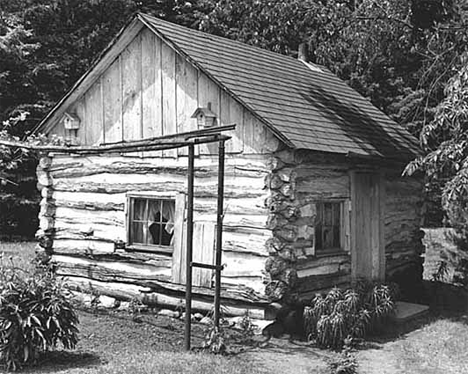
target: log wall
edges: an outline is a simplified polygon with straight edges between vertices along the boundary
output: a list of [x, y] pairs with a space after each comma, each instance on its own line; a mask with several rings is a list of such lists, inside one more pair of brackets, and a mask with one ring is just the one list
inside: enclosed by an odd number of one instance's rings
[[375, 245], [383, 246], [381, 253], [385, 253], [385, 259], [381, 258], [382, 267], [385, 261], [385, 271], [387, 279], [396, 281], [400, 272], [415, 271], [414, 265], [419, 263], [422, 249], [420, 232], [422, 184], [418, 180], [411, 178], [402, 178], [398, 172], [380, 164], [347, 158], [304, 151], [283, 151], [275, 153], [269, 162], [271, 172], [267, 179], [267, 185], [272, 191], [267, 203], [270, 213], [267, 227], [273, 231], [273, 237], [266, 242], [270, 256], [265, 266], [271, 279], [266, 288], [267, 295], [274, 300], [287, 297], [288, 293], [297, 292], [303, 297], [309, 297], [317, 291], [351, 283], [352, 277], [351, 255], [352, 247], [351, 235], [356, 235], [359, 231], [353, 234], [351, 222], [347, 221], [353, 216], [346, 214], [342, 220], [342, 250], [327, 254], [315, 251], [315, 204], [320, 201], [339, 201], [346, 207], [345, 211], [351, 213], [353, 205], [351, 198], [351, 175], [355, 170], [382, 176], [382, 222], [376, 226], [383, 230], [382, 242]]
[[[223, 262], [227, 265], [222, 274], [223, 291], [236, 295], [246, 294], [253, 298], [253, 304], [274, 300], [285, 300], [292, 292], [307, 297], [318, 291], [351, 283], [351, 224], [345, 218], [342, 227], [343, 249], [334, 253], [315, 252], [315, 227], [316, 203], [320, 201], [340, 201], [351, 211], [351, 170], [376, 170], [377, 166], [312, 152], [282, 150], [271, 155], [229, 156], [226, 161], [224, 231], [223, 236]], [[172, 158], [110, 157], [76, 157], [56, 155], [42, 158], [38, 167], [39, 184], [42, 189], [40, 243], [39, 251], [58, 265], [58, 273], [76, 281], [133, 285], [164, 294], [174, 281], [174, 261], [171, 255], [131, 252], [124, 250], [127, 234], [125, 217], [126, 195], [128, 191], [150, 191], [154, 193], [184, 193], [186, 189], [187, 157]], [[393, 171], [379, 169], [383, 176], [385, 192], [384, 227], [385, 262], [387, 279], [392, 280], [400, 273], [418, 264], [422, 248], [419, 229], [421, 185], [417, 180], [402, 178]], [[195, 200], [195, 222], [216, 222], [217, 167], [215, 158], [200, 156], [196, 159]], [[171, 294], [182, 300], [182, 293], [171, 290]], [[176, 261], [182, 269], [182, 256]]]
[[[174, 280], [172, 254], [140, 252], [129, 252], [123, 247], [127, 237], [125, 209], [128, 191], [150, 191], [154, 193], [185, 193], [187, 189], [187, 158], [149, 158], [113, 156], [78, 157], [54, 155], [41, 158], [37, 171], [42, 195], [38, 251], [45, 260], [50, 260], [57, 265], [57, 274], [72, 279], [75, 286], [80, 279], [85, 287], [90, 282], [121, 284], [123, 288], [133, 285], [151, 290], [143, 296], [154, 301], [156, 296], [150, 293], [157, 289], [159, 294]], [[265, 279], [264, 264], [268, 256], [264, 244], [272, 233], [264, 226], [268, 215], [265, 203], [268, 193], [264, 188], [264, 180], [268, 172], [266, 159], [260, 156], [247, 158], [240, 157], [227, 157], [225, 168], [225, 209], [223, 243], [223, 262], [226, 266], [222, 274], [223, 293], [225, 301], [244, 294], [245, 308], [253, 308], [267, 301], [262, 297]], [[217, 158], [199, 156], [195, 161], [195, 185], [194, 222], [216, 222], [217, 172]], [[183, 291], [179, 290], [169, 292], [181, 302], [183, 298]]]
[[[316, 202], [321, 201], [340, 201], [346, 204], [350, 197], [350, 189], [349, 166], [343, 163], [339, 164], [316, 153], [296, 152], [285, 150], [274, 154], [269, 163], [271, 172], [267, 179], [267, 185], [272, 192], [268, 202], [270, 214], [267, 227], [273, 231], [273, 237], [266, 243], [270, 256], [266, 264], [266, 268], [271, 279], [265, 290], [269, 298], [278, 300], [287, 297], [289, 293], [298, 293], [305, 296], [316, 291], [349, 282], [350, 278], [350, 259], [349, 252], [343, 251], [328, 255], [321, 255], [315, 252], [315, 232]], [[349, 244], [349, 232], [342, 233], [348, 235], [347, 240]], [[349, 245], [344, 249], [349, 250]]]

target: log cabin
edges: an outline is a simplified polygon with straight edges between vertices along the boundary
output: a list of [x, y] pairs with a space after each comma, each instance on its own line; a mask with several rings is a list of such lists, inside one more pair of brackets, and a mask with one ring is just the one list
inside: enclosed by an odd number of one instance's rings
[[[36, 128], [35, 132], [66, 139], [70, 144], [99, 145], [143, 139], [235, 123], [226, 145], [223, 238], [222, 304], [227, 313], [237, 315], [248, 309], [255, 317], [264, 317], [269, 303], [284, 300], [292, 295], [308, 298], [318, 291], [349, 284], [358, 278], [396, 280], [404, 273], [420, 277], [422, 244], [419, 226], [422, 184], [417, 178], [401, 177], [404, 165], [418, 154], [417, 140], [325, 68], [300, 58], [296, 59], [231, 40], [193, 30], [143, 14], [137, 14], [119, 33], [91, 68], [62, 99]], [[187, 148], [129, 154], [117, 152], [83, 156], [52, 152], [42, 155], [37, 171], [39, 187], [42, 193], [38, 254], [55, 265], [57, 273], [76, 289], [97, 292], [123, 300], [137, 298], [148, 304], [182, 306], [184, 298]], [[217, 146], [201, 144], [195, 148], [194, 261], [212, 263], [215, 240], [217, 181]], [[210, 269], [193, 269], [193, 308], [204, 310], [211, 308], [213, 275]]]

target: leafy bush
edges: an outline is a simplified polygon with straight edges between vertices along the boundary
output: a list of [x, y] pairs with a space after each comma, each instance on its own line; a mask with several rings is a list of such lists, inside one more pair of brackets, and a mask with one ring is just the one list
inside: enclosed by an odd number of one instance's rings
[[2, 258], [0, 262], [0, 362], [10, 370], [16, 370], [25, 364], [31, 364], [36, 363], [40, 353], [56, 347], [60, 342], [65, 349], [74, 348], [77, 342], [78, 328], [77, 330], [78, 318], [73, 308], [67, 299], [63, 285], [57, 281], [50, 270], [46, 268], [39, 268], [31, 276], [15, 266], [12, 260], [6, 261]]
[[357, 339], [361, 339], [368, 333], [380, 326], [394, 311], [393, 290], [387, 285], [359, 282], [355, 288], [344, 290], [334, 288], [326, 295], [317, 294], [308, 306], [304, 310], [304, 320], [307, 335], [315, 340], [320, 347], [340, 349], [345, 343], [349, 344]]

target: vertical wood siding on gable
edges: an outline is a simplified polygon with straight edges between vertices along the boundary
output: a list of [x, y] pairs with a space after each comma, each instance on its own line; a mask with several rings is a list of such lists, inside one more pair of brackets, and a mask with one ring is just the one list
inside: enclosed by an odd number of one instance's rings
[[[171, 48], [164, 43], [161, 44], [161, 63], [162, 79], [161, 83], [162, 97], [162, 136], [177, 133], [176, 126], [177, 99], [176, 92], [176, 68], [175, 70], [176, 62], [175, 54]], [[168, 157], [172, 157], [176, 155], [176, 150], [174, 149], [163, 151], [163, 156]]]
[[85, 102], [84, 104], [87, 109], [87, 116], [85, 126], [86, 142], [92, 144], [99, 144], [103, 142], [103, 129], [102, 125], [103, 121], [102, 99], [101, 88], [101, 80], [98, 80], [88, 91], [85, 96]]
[[110, 143], [120, 141], [122, 140], [122, 126], [121, 95], [120, 87], [121, 85], [121, 59], [116, 59], [103, 75], [101, 79], [101, 82], [103, 94], [103, 106], [104, 120], [103, 124], [104, 128], [104, 142]]
[[141, 36], [142, 60], [142, 126], [143, 124], [142, 133], [143, 139], [162, 135], [161, 126], [162, 121], [161, 112], [161, 97], [160, 84], [161, 79], [160, 74], [160, 70], [154, 67], [159, 66], [161, 55], [160, 51], [161, 47], [160, 39], [156, 39], [154, 33], [144, 32]]
[[141, 75], [142, 71], [141, 66], [141, 36], [139, 35], [134, 40], [122, 53], [122, 92], [123, 130], [124, 140], [130, 140], [141, 139], [142, 135], [141, 115], [141, 104], [142, 100], [141, 91]]
[[[181, 133], [191, 131], [196, 129], [196, 119], [191, 117], [191, 116], [198, 106], [198, 71], [188, 62], [181, 56], [178, 55], [176, 57], [176, 86], [177, 108], [177, 113], [176, 117], [177, 125], [177, 132]], [[181, 148], [177, 150], [178, 155], [187, 155], [187, 148]]]
[[[211, 102], [211, 109], [217, 116], [217, 125], [237, 124], [236, 130], [230, 133], [232, 139], [225, 144], [227, 153], [263, 154], [277, 149], [279, 142], [267, 127], [207, 76], [178, 54], [151, 31], [143, 29], [99, 78], [67, 111], [77, 114], [81, 121], [82, 125], [78, 133], [78, 139], [81, 144], [93, 145], [116, 142], [124, 140], [133, 140], [196, 130], [197, 122], [191, 116], [197, 107], [207, 107]], [[171, 157], [186, 155], [186, 149], [146, 153], [145, 156], [158, 156]], [[197, 153], [204, 155], [217, 154], [217, 144], [197, 146]], [[56, 124], [49, 133], [63, 136], [67, 135], [60, 124]]]

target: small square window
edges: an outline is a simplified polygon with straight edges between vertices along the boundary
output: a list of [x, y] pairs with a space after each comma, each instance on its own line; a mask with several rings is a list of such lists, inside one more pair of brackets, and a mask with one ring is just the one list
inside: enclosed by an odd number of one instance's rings
[[318, 202], [316, 206], [315, 233], [315, 249], [318, 254], [322, 253], [333, 252], [344, 250], [344, 238], [343, 231], [344, 221], [343, 202]]
[[172, 251], [174, 236], [175, 201], [171, 199], [152, 198], [135, 196], [129, 196], [129, 205], [128, 230], [129, 245], [135, 247], [144, 247], [144, 249], [160, 249], [164, 251]]

